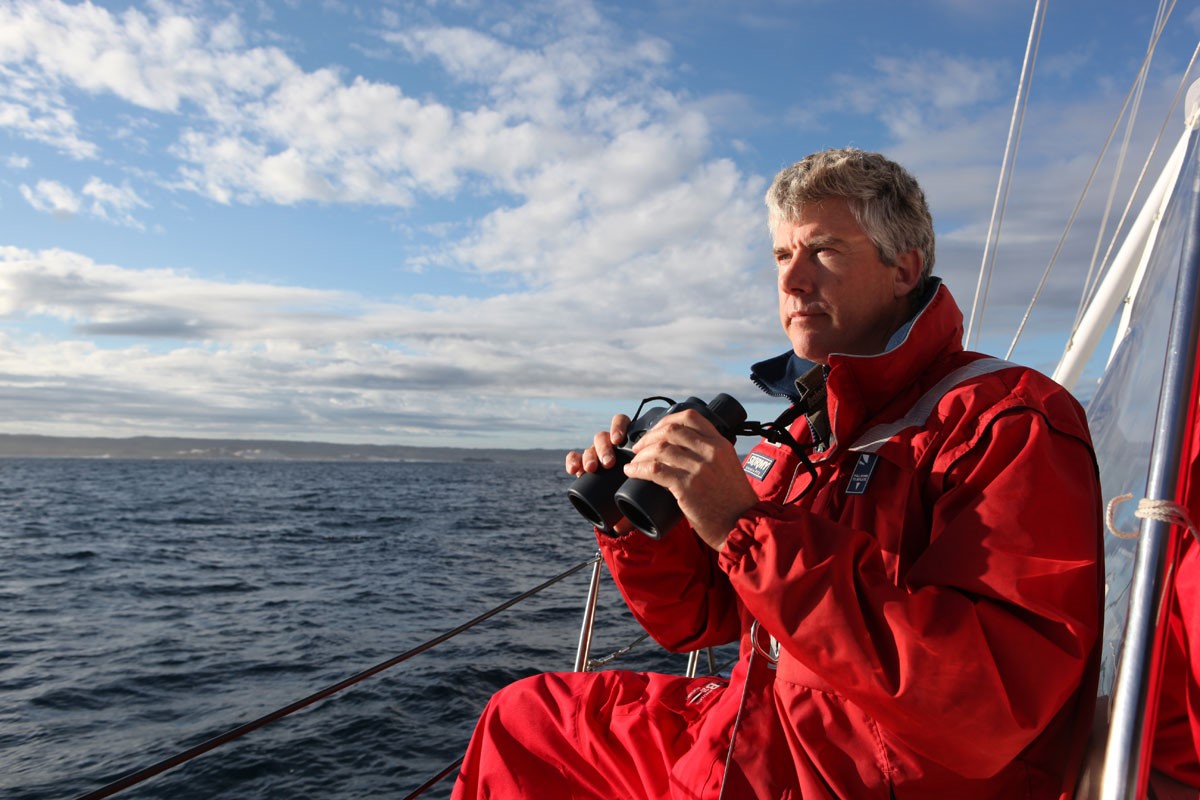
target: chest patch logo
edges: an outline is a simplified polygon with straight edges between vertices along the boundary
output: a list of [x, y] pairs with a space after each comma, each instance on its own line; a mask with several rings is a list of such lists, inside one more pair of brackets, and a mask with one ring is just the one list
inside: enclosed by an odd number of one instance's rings
[[761, 481], [763, 481], [775, 463], [775, 459], [769, 457], [758, 453], [751, 453], [747, 458], [743, 466], [745, 473], [750, 475]]
[[878, 460], [878, 455], [871, 453], [862, 453], [858, 457], [846, 489], [846, 495], [863, 495], [866, 490]]

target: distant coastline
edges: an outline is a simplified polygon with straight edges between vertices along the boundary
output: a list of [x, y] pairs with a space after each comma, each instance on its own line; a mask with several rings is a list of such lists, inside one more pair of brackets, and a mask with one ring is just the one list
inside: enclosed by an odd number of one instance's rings
[[562, 463], [563, 451], [546, 449], [447, 448], [395, 445], [344, 444], [279, 440], [190, 438], [186, 437], [62, 437], [14, 434], [0, 434], [0, 458], [65, 458], [128, 459], [361, 461]]

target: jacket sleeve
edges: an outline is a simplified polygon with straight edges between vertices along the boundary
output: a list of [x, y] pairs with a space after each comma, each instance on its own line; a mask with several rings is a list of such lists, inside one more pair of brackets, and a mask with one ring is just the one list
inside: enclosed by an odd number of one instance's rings
[[737, 638], [740, 632], [739, 603], [726, 574], [718, 568], [715, 552], [700, 541], [685, 521], [679, 524], [657, 542], [635, 531], [618, 538], [597, 534], [601, 552], [626, 603], [637, 620], [656, 641], [668, 650], [683, 652], [727, 643]]
[[929, 543], [899, 583], [887, 574], [878, 542], [868, 531], [854, 529], [793, 506], [760, 503], [741, 519], [721, 554], [720, 564], [748, 609], [800, 664], [875, 719], [886, 735], [967, 777], [988, 777], [1010, 762], [1041, 732], [1072, 697], [1092, 659], [1101, 622], [1099, 486], [1089, 445], [1054, 429], [1040, 413], [1025, 409], [997, 417], [975, 446], [946, 469], [941, 493], [931, 502]]

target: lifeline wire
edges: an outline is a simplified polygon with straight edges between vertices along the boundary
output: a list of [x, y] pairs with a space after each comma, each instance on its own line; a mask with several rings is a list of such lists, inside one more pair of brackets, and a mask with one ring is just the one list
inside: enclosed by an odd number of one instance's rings
[[404, 800], [413, 800], [423, 794], [442, 780], [452, 774], [454, 770], [460, 767], [465, 760], [465, 756], [459, 758], [455, 761], [447, 766], [441, 771], [404, 798]]
[[210, 739], [187, 750], [130, 774], [80, 797], [76, 800], [100, 800], [189, 761], [203, 754], [317, 702], [428, 650], [482, 622], [596, 562], [598, 555], [579, 564], [459, 626], [407, 651], [289, 705]]

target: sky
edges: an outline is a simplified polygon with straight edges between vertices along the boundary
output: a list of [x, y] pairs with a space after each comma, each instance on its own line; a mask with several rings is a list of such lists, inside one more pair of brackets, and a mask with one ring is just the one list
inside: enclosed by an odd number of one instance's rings
[[[501, 0], [78, 3], [0, 0], [0, 433], [82, 436], [195, 436], [464, 447], [577, 448], [645, 396], [735, 396], [762, 421], [782, 411], [748, 381], [749, 364], [785, 351], [762, 195], [775, 172], [820, 148], [854, 146], [886, 153], [919, 177], [931, 204], [939, 240], [935, 270], [970, 314], [1035, 6], [1023, 0], [755, 0], [506, 2]], [[1200, 8], [1125, 0], [1049, 0], [985, 310], [974, 326], [980, 348], [1003, 356], [1078, 203], [1077, 218], [1012, 358], [1049, 372], [1063, 349], [1097, 245], [1096, 236], [1114, 183], [1127, 192], [1148, 158], [1160, 162], [1183, 130], [1179, 88], [1200, 76], [1189, 64], [1200, 35]], [[1170, 7], [1129, 127], [1122, 116], [1160, 16]]]

